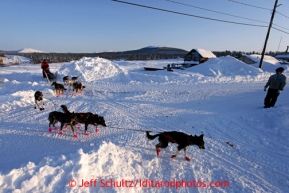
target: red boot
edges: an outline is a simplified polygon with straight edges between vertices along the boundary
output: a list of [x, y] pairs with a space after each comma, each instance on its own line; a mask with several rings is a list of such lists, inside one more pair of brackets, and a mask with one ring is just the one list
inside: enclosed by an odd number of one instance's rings
[[160, 149], [157, 149], [157, 155], [158, 157], [161, 151]]

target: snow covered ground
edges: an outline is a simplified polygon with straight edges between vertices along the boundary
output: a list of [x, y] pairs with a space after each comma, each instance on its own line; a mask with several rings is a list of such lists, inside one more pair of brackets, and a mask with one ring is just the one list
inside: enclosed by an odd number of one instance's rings
[[[262, 90], [269, 77], [279, 65], [263, 62], [264, 71], [241, 62], [231, 57], [213, 58], [203, 64], [182, 70], [174, 69], [174, 73], [166, 71], [144, 71], [143, 67], [162, 67], [168, 64], [181, 62], [174, 60], [140, 61], [110, 61], [100, 58], [85, 58], [68, 63], [50, 64], [51, 72], [57, 72], [58, 82], [62, 82], [62, 76], [79, 76], [86, 87], [82, 95], [72, 96], [71, 91], [66, 91], [65, 96], [57, 97], [53, 96], [53, 89], [42, 76], [40, 65], [26, 64], [1, 68], [0, 83], [0, 192], [8, 193], [33, 192], [289, 192], [289, 100], [289, 89], [288, 85], [281, 94], [274, 108], [263, 109], [263, 101], [266, 93]], [[62, 136], [56, 131], [48, 133], [48, 113], [55, 110], [59, 111], [62, 104], [67, 105], [70, 111], [96, 113], [104, 117], [109, 127], [99, 127], [97, 134], [93, 126], [89, 127], [90, 136], [85, 136], [83, 129], [77, 131], [79, 137], [75, 139], [69, 127]], [[179, 131], [194, 135], [204, 134], [205, 149], [200, 149], [195, 146], [188, 147], [188, 156], [192, 161], [185, 161], [183, 151], [174, 159], [169, 158], [176, 152], [176, 144], [171, 144], [157, 157], [155, 151], [157, 140], [149, 141], [145, 135], [145, 130], [151, 130], [155, 133], [165, 131]], [[35, 110], [33, 94], [37, 90], [42, 91], [46, 98], [44, 111]], [[289, 73], [287, 66], [283, 66], [285, 70], [284, 74], [288, 77]]]
[[6, 55], [7, 59], [8, 58], [7, 62], [4, 62], [4, 64], [13, 64], [26, 63], [30, 63], [31, 59], [30, 59], [26, 57], [14, 55]]

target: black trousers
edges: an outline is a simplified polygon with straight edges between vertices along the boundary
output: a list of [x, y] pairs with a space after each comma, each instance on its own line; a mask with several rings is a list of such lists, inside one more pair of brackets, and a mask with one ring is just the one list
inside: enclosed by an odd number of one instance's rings
[[265, 107], [274, 107], [275, 104], [279, 95], [278, 90], [279, 89], [271, 89], [269, 88], [266, 96], [264, 100], [264, 103]]
[[43, 78], [46, 78], [45, 71], [47, 74], [47, 68], [42, 68]]
[[42, 70], [43, 76], [43, 78], [46, 78], [45, 72], [46, 71]]

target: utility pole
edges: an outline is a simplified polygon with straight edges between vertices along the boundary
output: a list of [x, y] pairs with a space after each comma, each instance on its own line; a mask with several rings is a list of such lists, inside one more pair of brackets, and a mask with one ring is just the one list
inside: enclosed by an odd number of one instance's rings
[[260, 70], [262, 67], [262, 65], [264, 57], [267, 44], [267, 43], [269, 36], [273, 21], [277, 5], [278, 1], [279, 0], [276, 0], [275, 3], [273, 11], [270, 22], [267, 33], [264, 46], [263, 49], [261, 58], [259, 66]]

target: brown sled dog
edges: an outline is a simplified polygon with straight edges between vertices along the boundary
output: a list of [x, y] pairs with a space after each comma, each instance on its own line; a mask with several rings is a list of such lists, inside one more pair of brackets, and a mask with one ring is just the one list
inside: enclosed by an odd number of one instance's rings
[[[106, 127], [106, 124], [104, 118], [105, 117], [99, 116], [96, 114], [90, 113], [92, 112], [88, 112], [86, 113], [74, 113], [76, 117], [74, 123], [75, 126], [77, 123], [81, 123], [85, 124], [85, 135], [89, 135], [88, 130], [87, 132], [88, 126], [89, 124], [94, 125], [96, 128], [96, 132], [98, 131], [97, 127], [99, 126], [97, 125], [101, 125], [105, 127]], [[61, 107], [64, 113], [70, 113], [70, 112], [67, 107], [68, 106], [62, 105], [61, 106]]]
[[69, 90], [72, 90], [70, 88], [72, 87], [74, 83], [78, 81], [78, 77], [73, 77], [70, 79], [69, 80], [69, 76], [65, 76], [64, 78], [63, 76], [63, 80], [64, 84], [69, 86]]
[[84, 88], [86, 87], [82, 85], [82, 83], [75, 82], [74, 84], [73, 82], [73, 93], [75, 91], [77, 94], [78, 92], [82, 93], [83, 88]]
[[58, 96], [62, 94], [64, 94], [64, 90], [66, 90], [63, 85], [56, 82], [54, 82], [50, 85], [55, 87], [55, 95]]
[[158, 137], [159, 142], [156, 146], [156, 151], [158, 156], [159, 155], [161, 151], [159, 148], [165, 148], [167, 147], [169, 142], [178, 144], [176, 155], [172, 155], [171, 158], [172, 158], [176, 157], [181, 150], [184, 149], [185, 158], [188, 162], [191, 159], [186, 156], [186, 150], [187, 146], [192, 145], [196, 145], [201, 149], [205, 149], [203, 137], [203, 134], [199, 136], [194, 136], [190, 135], [180, 132], [175, 131], [167, 132], [163, 132], [156, 135], [150, 135], [148, 130], [146, 133], [147, 138], [151, 140], [156, 139], [154, 138]]
[[[37, 107], [41, 110], [39, 111], [44, 110], [44, 105], [43, 98], [44, 100], [43, 93], [39, 91], [36, 91], [34, 95], [35, 102], [36, 106], [34, 107], [36, 110]], [[39, 107], [38, 102], [41, 102], [42, 106], [41, 108]]]

